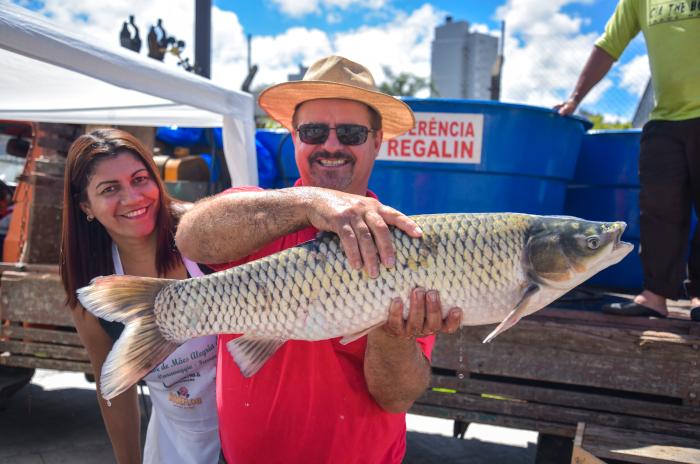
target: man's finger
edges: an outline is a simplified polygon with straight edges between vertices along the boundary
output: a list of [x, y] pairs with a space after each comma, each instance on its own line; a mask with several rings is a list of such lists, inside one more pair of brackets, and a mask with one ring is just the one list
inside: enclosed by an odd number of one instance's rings
[[358, 242], [352, 227], [348, 223], [340, 228], [337, 232], [341, 242], [341, 245], [344, 251], [350, 265], [354, 269], [361, 269], [363, 264], [362, 255], [361, 255]]
[[427, 291], [426, 300], [426, 311], [425, 322], [423, 330], [423, 334], [432, 334], [440, 330], [441, 330], [443, 324], [442, 315], [442, 309], [438, 292], [434, 290]]
[[378, 275], [379, 261], [377, 248], [375, 244], [374, 239], [369, 227], [363, 219], [359, 217], [353, 220], [353, 227], [364, 266], [371, 278], [376, 278]]
[[425, 289], [418, 287], [411, 292], [409, 312], [406, 324], [406, 332], [409, 337], [421, 336], [422, 335], [425, 316]]
[[463, 315], [463, 311], [459, 308], [455, 307], [450, 309], [447, 317], [444, 322], [443, 326], [442, 331], [450, 334], [456, 332], [461, 326], [461, 322]]
[[371, 211], [366, 214], [365, 219], [367, 224], [370, 228], [374, 238], [374, 242], [379, 253], [380, 261], [387, 267], [393, 267], [395, 263], [395, 255], [391, 232], [383, 218], [377, 212]]
[[404, 336], [403, 303], [401, 298], [394, 298], [391, 302], [389, 310], [389, 316], [384, 327], [385, 330], [392, 335], [399, 337]]
[[395, 226], [406, 233], [411, 237], [418, 238], [422, 236], [422, 231], [418, 225], [410, 218], [402, 213], [392, 208], [384, 205], [380, 208], [379, 213], [387, 224]]

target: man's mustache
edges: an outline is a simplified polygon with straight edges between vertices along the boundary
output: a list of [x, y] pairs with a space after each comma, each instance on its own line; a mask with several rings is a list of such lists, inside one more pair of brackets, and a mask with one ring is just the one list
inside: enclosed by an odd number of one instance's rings
[[352, 162], [355, 162], [355, 157], [349, 153], [341, 151], [337, 151], [332, 153], [326, 150], [322, 150], [313, 153], [309, 158], [309, 162], [312, 163], [318, 161], [319, 158], [337, 160], [344, 160]]

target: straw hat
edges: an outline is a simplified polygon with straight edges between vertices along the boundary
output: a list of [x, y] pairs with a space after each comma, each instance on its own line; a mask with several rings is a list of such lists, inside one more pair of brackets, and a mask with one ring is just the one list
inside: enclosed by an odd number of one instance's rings
[[294, 81], [278, 84], [265, 89], [259, 96], [259, 104], [267, 114], [292, 132], [292, 116], [297, 106], [305, 101], [332, 98], [353, 100], [366, 104], [378, 112], [381, 116], [384, 139], [389, 139], [402, 134], [413, 128], [415, 121], [412, 110], [399, 99], [378, 91], [371, 73], [364, 66], [339, 56], [329, 56], [316, 62], [310, 67], [301, 81]]

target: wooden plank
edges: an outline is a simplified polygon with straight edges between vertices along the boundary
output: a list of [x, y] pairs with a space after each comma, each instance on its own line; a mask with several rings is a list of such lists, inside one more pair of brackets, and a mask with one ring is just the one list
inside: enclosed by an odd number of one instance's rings
[[605, 462], [599, 459], [592, 454], [583, 449], [579, 447], [574, 446], [572, 454], [571, 464], [605, 464]]
[[646, 417], [668, 420], [676, 420], [683, 417], [683, 422], [696, 424], [700, 427], [700, 408], [663, 402], [661, 397], [657, 402], [651, 400], [631, 399], [623, 392], [597, 391], [579, 391], [571, 389], [564, 389], [556, 384], [548, 385], [539, 383], [535, 386], [531, 384], [512, 383], [518, 379], [507, 378], [488, 380], [480, 380], [467, 377], [461, 380], [455, 377], [434, 374], [431, 379], [431, 388], [439, 388], [477, 395], [485, 395], [499, 396], [543, 404], [611, 412], [624, 414], [634, 411]]
[[8, 326], [0, 327], [0, 338], [5, 337], [9, 339], [20, 340], [30, 340], [36, 342], [44, 342], [65, 345], [82, 346], [82, 343], [75, 329], [62, 327], [54, 329], [26, 328], [14, 325], [15, 326]]
[[700, 463], [700, 440], [694, 440], [676, 436], [661, 434], [643, 433], [592, 424], [587, 424], [583, 439], [582, 447], [599, 457], [643, 464], [665, 464], [682, 463], [695, 464]]
[[504, 344], [530, 346], [557, 347], [573, 353], [598, 354], [608, 356], [612, 354], [627, 357], [643, 357], [647, 359], [667, 360], [670, 356], [677, 359], [689, 361], [697, 359], [700, 352], [700, 337], [691, 335], [689, 326], [697, 326], [697, 323], [683, 322], [683, 328], [676, 327], [673, 331], [647, 330], [634, 330], [613, 326], [602, 327], [588, 324], [583, 321], [571, 320], [561, 323], [546, 319], [535, 319], [520, 321], [515, 327], [500, 335], [492, 343], [484, 345], [482, 341], [493, 330], [492, 326], [463, 327], [456, 335], [437, 337], [433, 358], [433, 365], [441, 367], [454, 368], [458, 362], [460, 353], [464, 356], [469, 354], [467, 346], [473, 349], [497, 348]]
[[[678, 361], [674, 358], [662, 360], [640, 356], [636, 357], [602, 356], [598, 354], [578, 353], [567, 351], [553, 342], [550, 346], [501, 344], [468, 351], [469, 364], [470, 371], [475, 373], [528, 379], [652, 394], [682, 398], [686, 398], [692, 375], [689, 362]], [[441, 366], [436, 360], [435, 365]]]
[[62, 136], [68, 139], [72, 139], [76, 137], [81, 134], [84, 126], [80, 125], [73, 124], [57, 123], [49, 123], [41, 122], [37, 123], [37, 127], [40, 132], [45, 133], [54, 134]]
[[8, 356], [0, 356], [0, 365], [4, 365], [11, 366], [31, 368], [52, 369], [58, 370], [79, 372], [83, 372], [92, 374], [93, 372], [91, 365], [87, 362], [38, 358], [29, 356], [15, 355], [10, 355]]
[[582, 445], [585, 428], [585, 423], [579, 422], [577, 425], [576, 434], [574, 440], [572, 452], [571, 464], [605, 464], [603, 461], [597, 458], [592, 454], [582, 448]]
[[0, 312], [2, 319], [49, 325], [64, 326], [70, 327], [74, 325], [70, 311], [64, 304], [65, 294], [58, 274], [46, 273], [4, 271], [0, 279]]
[[37, 138], [37, 143], [41, 148], [53, 150], [60, 153], [67, 153], [72, 142], [73, 141], [51, 134], [46, 134]]
[[579, 322], [585, 322], [592, 325], [597, 325], [611, 327], [619, 327], [627, 329], [644, 330], [653, 330], [674, 331], [680, 328], [686, 328], [689, 321], [689, 308], [680, 309], [669, 306], [670, 313], [672, 317], [662, 318], [620, 316], [603, 313], [600, 309], [590, 310], [557, 307], [558, 302], [554, 302], [552, 305], [538, 312], [523, 319], [523, 321], [528, 320], [540, 320], [545, 319], [562, 322], [569, 320], [573, 320]]
[[546, 404], [530, 403], [522, 400], [504, 399], [456, 393], [448, 394], [428, 391], [419, 399], [421, 403], [433, 404], [445, 407], [478, 412], [488, 414], [498, 414], [563, 424], [569, 424], [573, 429], [579, 421], [589, 424], [604, 424], [614, 427], [655, 433], [670, 434], [696, 439], [700, 439], [700, 427], [694, 424], [683, 423], [681, 418], [676, 421], [668, 421], [640, 416], [631, 411], [627, 414], [610, 413], [608, 412], [557, 406]]
[[59, 266], [55, 264], [40, 264], [24, 263], [4, 262], [0, 262], [0, 272], [6, 271], [25, 272], [49, 273], [56, 274], [58, 277], [59, 271]]
[[416, 402], [411, 408], [409, 412], [415, 414], [454, 420], [459, 420], [470, 423], [476, 423], [521, 429], [534, 430], [543, 433], [565, 437], [573, 437], [576, 428], [570, 424], [564, 424], [508, 415], [496, 414], [474, 411], [468, 411], [459, 409], [443, 407]]
[[[561, 326], [544, 327], [531, 322], [518, 330], [518, 325], [486, 346], [480, 342], [491, 329], [483, 327], [464, 327], [457, 336], [438, 337], [432, 358], [432, 366], [451, 369], [461, 373], [471, 372], [579, 385], [677, 397], [686, 400], [693, 391], [699, 397], [696, 385], [700, 384], [697, 368], [699, 338], [669, 335], [665, 340], [670, 339], [674, 342], [662, 343], [645, 340], [642, 333], [632, 334], [617, 330], [585, 327], [569, 328], [562, 330]], [[658, 338], [658, 332], [650, 334]]]
[[12, 354], [17, 354], [30, 355], [41, 358], [69, 360], [88, 360], [87, 352], [83, 346], [78, 347], [59, 345], [54, 345], [45, 343], [25, 342], [21, 342], [8, 340], [0, 341], [0, 352], [8, 352]]

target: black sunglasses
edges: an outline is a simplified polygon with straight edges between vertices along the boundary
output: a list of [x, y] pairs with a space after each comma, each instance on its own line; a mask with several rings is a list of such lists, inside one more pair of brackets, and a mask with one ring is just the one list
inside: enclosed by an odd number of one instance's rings
[[327, 124], [317, 123], [301, 124], [297, 129], [300, 139], [303, 143], [313, 145], [319, 145], [325, 143], [329, 136], [331, 130], [335, 130], [338, 139], [341, 144], [349, 146], [354, 146], [363, 144], [366, 142], [369, 132], [376, 132], [376, 130], [361, 125], [353, 124], [340, 124], [335, 127], [331, 127]]

